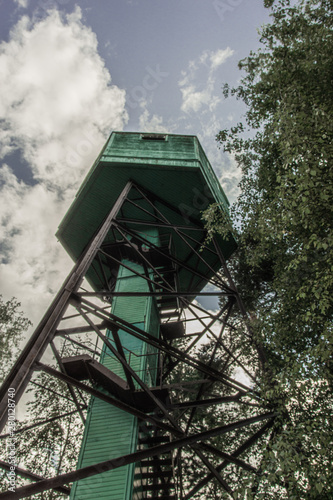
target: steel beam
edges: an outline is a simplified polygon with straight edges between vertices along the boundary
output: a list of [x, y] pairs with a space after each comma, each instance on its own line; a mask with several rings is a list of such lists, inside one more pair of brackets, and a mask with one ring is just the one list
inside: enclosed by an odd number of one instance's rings
[[266, 414], [260, 415], [222, 426], [211, 429], [203, 432], [177, 439], [171, 442], [112, 459], [96, 464], [79, 469], [78, 470], [40, 481], [36, 484], [26, 486], [19, 488], [13, 493], [0, 493], [0, 500], [16, 500], [51, 489], [98, 474], [149, 458], [153, 456], [158, 456], [178, 448], [191, 445], [250, 425], [265, 420], [274, 418], [278, 415], [272, 412]]
[[[214, 276], [216, 271], [209, 265], [208, 264], [197, 251], [196, 249], [192, 247], [180, 231], [178, 231], [177, 226], [174, 226], [173, 229], [175, 232], [185, 243], [191, 250], [191, 254], [188, 256], [188, 260], [194, 253], [197, 256], [199, 261], [203, 261], [208, 268], [212, 271]], [[163, 221], [167, 223], [168, 224], [170, 224], [170, 221], [166, 218], [164, 214], [154, 206], [148, 196], [146, 199], [151, 206], [158, 212]], [[197, 246], [199, 249], [201, 246], [200, 242]], [[218, 254], [217, 257], [218, 259]]]
[[144, 421], [152, 423], [156, 428], [160, 428], [168, 432], [178, 435], [182, 434], [174, 428], [155, 418], [115, 398], [89, 386], [88, 385], [69, 376], [46, 365], [37, 361], [36, 368], [40, 369], [49, 374], [84, 391], [91, 395], [96, 397]]
[[[15, 467], [15, 474], [20, 476], [23, 478], [28, 479], [34, 481], [40, 481], [45, 479], [45, 478], [20, 467]], [[68, 488], [64, 486], [59, 486], [52, 489], [60, 493], [69, 495], [70, 493], [70, 488]], [[7, 471], [11, 471], [12, 470], [12, 466], [4, 461], [0, 460], [0, 468], [1, 468]]]
[[225, 491], [231, 495], [233, 494], [232, 490], [225, 480], [223, 479], [218, 470], [214, 467], [212, 465], [202, 452], [194, 447], [194, 449], [199, 457], [209, 470]]
[[86, 309], [91, 313], [104, 320], [110, 329], [117, 326], [139, 339], [144, 340], [151, 345], [158, 348], [172, 356], [195, 368], [199, 371], [206, 374], [230, 387], [237, 390], [241, 390], [244, 394], [249, 392], [254, 398], [255, 396], [253, 391], [243, 384], [223, 374], [211, 367], [207, 367], [205, 363], [199, 361], [189, 355], [160, 339], [158, 339], [141, 329], [127, 322], [121, 318], [110, 313], [108, 318], [105, 316], [103, 311], [97, 306], [82, 298], [82, 307]]
[[[101, 297], [105, 296], [116, 297], [132, 297], [140, 297], [144, 296], [159, 297], [161, 296], [166, 297], [202, 297], [200, 296], [209, 297], [224, 297], [234, 296], [234, 293], [223, 292], [219, 291], [213, 292], [188, 292], [170, 291], [166, 291], [162, 290], [158, 292], [132, 292], [128, 291], [124, 292], [120, 292], [104, 290], [93, 292], [80, 292], [76, 294], [83, 297], [96, 296]], [[140, 276], [145, 279], [145, 275], [138, 275]]]
[[[166, 223], [163, 221], [159, 222], [151, 221], [143, 221], [139, 219], [135, 219], [123, 218], [117, 217], [117, 220], [122, 223], [139, 225], [146, 226], [160, 227], [174, 229], [174, 228], [187, 230], [192, 231], [200, 232], [202, 233], [204, 231], [203, 228], [188, 226], [179, 225], [175, 225], [170, 223]], [[150, 212], [146, 211], [149, 215], [153, 215]], [[143, 208], [136, 205], [142, 210], [143, 210]]]
[[178, 402], [180, 403], [175, 402], [170, 405], [170, 409], [179, 409], [188, 408], [217, 405], [219, 404], [233, 402], [239, 402], [241, 395], [239, 392], [238, 394], [231, 396], [225, 396], [217, 398], [210, 398], [205, 400], [197, 399], [192, 401]]
[[[232, 458], [236, 458], [249, 448], [264, 435], [267, 431], [273, 427], [274, 423], [274, 418], [278, 415], [274, 413], [272, 419], [268, 422], [260, 429], [233, 452], [231, 455]], [[193, 488], [185, 495], [184, 500], [189, 500], [209, 482], [214, 478], [213, 474], [209, 474], [204, 478]], [[230, 463], [229, 459], [225, 459], [217, 468], [218, 472], [222, 470]]]
[[[72, 411], [64, 413], [60, 415], [55, 416], [48, 419], [41, 420], [34, 424], [15, 430], [13, 433], [15, 435], [32, 429], [52, 422], [72, 415], [78, 412], [78, 410], [77, 409]], [[10, 436], [12, 436], [12, 434], [8, 433], [6, 434], [0, 435], [0, 440], [6, 438]], [[89, 407], [85, 406], [80, 407], [83, 410], [85, 410]]]
[[96, 254], [98, 249], [105, 238], [115, 217], [120, 209], [129, 192], [133, 185], [132, 182], [128, 182], [121, 193], [108, 215], [84, 252], [82, 256], [75, 265], [31, 338], [26, 345], [14, 366], [1, 387], [0, 394], [0, 432], [6, 424], [7, 418], [7, 401], [8, 389], [11, 388], [15, 390], [15, 398], [17, 404], [30, 380], [35, 362], [40, 360], [50, 341], [54, 338], [55, 332], [69, 303], [70, 298], [72, 293], [77, 291], [86, 273]]
[[[233, 490], [222, 477], [220, 473], [229, 462], [257, 474], [255, 468], [237, 457], [257, 441], [273, 424], [275, 413], [270, 412], [189, 436], [179, 425], [180, 420], [171, 413], [178, 409], [182, 419], [188, 407], [192, 410], [187, 429], [197, 408], [231, 402], [242, 403], [242, 397], [247, 396], [262, 403], [262, 399], [255, 391], [211, 366], [219, 346], [226, 353], [228, 365], [230, 360], [246, 370], [232, 349], [222, 339], [224, 328], [235, 329], [229, 322], [229, 316], [236, 300], [248, 330], [246, 336], [251, 340], [253, 336], [247, 320], [246, 312], [226, 265], [223, 255], [214, 237], [212, 249], [198, 240], [206, 231], [193, 220], [194, 226], [187, 227], [183, 224], [171, 224], [159, 209], [162, 205], [182, 217], [179, 210], [141, 187], [128, 182], [115, 204], [74, 267], [7, 378], [0, 392], [0, 430], [5, 424], [7, 413], [7, 392], [9, 387], [14, 388], [16, 403], [31, 379], [33, 370], [41, 370], [66, 382], [78, 409], [63, 415], [69, 415], [78, 411], [82, 414], [83, 407], [75, 396], [74, 387], [103, 400], [174, 436], [174, 440], [166, 444], [143, 450], [49, 479], [44, 479], [25, 470], [38, 483], [20, 488], [14, 493], [1, 493], [0, 498], [15, 500], [52, 488], [62, 488], [62, 492], [69, 492], [61, 485], [160, 454], [190, 446], [209, 470], [209, 474], [183, 498], [190, 498], [214, 477], [229, 494]], [[66, 336], [93, 331], [111, 350], [123, 367], [130, 387], [134, 390], [133, 379], [139, 384], [171, 424], [147, 414], [63, 373], [62, 361], [53, 343], [53, 338], [58, 335], [91, 352], [96, 351]], [[99, 306], [90, 302], [85, 298], [90, 296], [111, 298], [119, 296], [172, 297], [181, 299], [181, 305], [189, 309], [203, 327], [203, 331], [186, 336], [196, 335], [196, 339], [188, 344], [185, 350], [178, 349], [169, 343], [155, 337]], [[127, 362], [118, 334], [118, 328], [147, 343], [169, 356], [173, 369], [180, 361], [208, 377], [195, 382], [203, 385], [194, 400], [176, 403], [166, 407], [132, 369]], [[202, 246], [219, 260], [227, 279], [217, 276], [209, 282], [223, 289], [215, 292], [189, 292], [176, 290], [131, 241], [127, 236], [132, 236], [167, 259], [170, 264], [191, 272], [194, 283], [201, 279], [207, 279], [203, 272], [195, 270], [195, 261], [205, 264], [209, 270], [215, 272], [213, 266], [208, 264], [198, 250]], [[181, 239], [189, 249], [193, 261], [190, 266], [145, 239], [127, 226], [134, 224], [157, 226], [166, 228], [169, 234]], [[112, 262], [125, 267], [148, 282], [149, 292], [114, 292], [110, 288], [105, 266], [112, 268]], [[270, 419], [266, 425], [247, 440], [233, 454], [227, 454], [204, 441], [213, 437], [265, 420]], [[145, 268], [145, 273], [140, 273], [108, 253], [104, 241], [109, 232], [115, 237], [122, 237], [135, 249]], [[215, 345], [209, 362], [205, 364], [188, 353], [207, 331], [214, 337]], [[229, 300], [217, 315], [211, 314], [196, 304], [191, 304], [190, 297], [209, 296], [225, 297]], [[221, 383], [237, 392], [230, 396], [203, 398], [205, 384]], [[89, 268], [93, 269], [103, 289], [97, 292], [80, 291], [80, 285]], [[57, 371], [41, 362], [42, 355], [49, 344], [52, 348], [62, 371]], [[61, 320], [79, 317], [80, 315], [89, 325], [58, 329]], [[203, 449], [225, 460], [217, 467], [212, 465], [202, 451]], [[132, 219], [125, 219], [126, 202], [136, 207], [138, 211]], [[116, 348], [100, 330], [106, 328], [113, 331]], [[265, 366], [265, 358], [262, 346], [255, 344], [261, 364]], [[79, 314], [64, 316], [69, 304], [78, 308]], [[215, 320], [222, 323], [220, 334], [215, 335], [211, 328]], [[23, 431], [50, 422], [61, 417], [54, 417], [20, 430]], [[140, 211], [146, 217], [151, 216], [152, 220], [140, 220], [135, 218]], [[196, 311], [204, 312], [207, 319], [211, 319], [207, 325]], [[152, 271], [163, 283], [158, 283], [148, 275]], [[140, 197], [130, 199], [134, 189]], [[163, 289], [157, 292], [153, 289], [153, 285]], [[187, 235], [189, 228], [194, 237]], [[94, 315], [94, 322], [89, 315]]]
[[[122, 365], [126, 373], [136, 381], [139, 385], [146, 393], [155, 404], [163, 413], [164, 415], [176, 429], [177, 425], [176, 423], [165, 407], [142, 380], [127, 362], [124, 355], [123, 356], [114, 348], [109, 340], [96, 328], [95, 330], [97, 334], [102, 340], [109, 349]], [[82, 310], [83, 309], [77, 308], [81, 313], [86, 321], [92, 326], [92, 323], [89, 318]], [[122, 352], [122, 347], [118, 336], [118, 345]], [[133, 381], [132, 383], [133, 387], [134, 390]], [[118, 335], [116, 333], [116, 338]]]
[[[121, 227], [126, 233], [137, 238], [145, 244], [146, 244], [152, 248], [158, 253], [164, 257], [168, 258], [168, 259], [176, 264], [181, 268], [185, 269], [194, 275], [202, 279], [203, 280], [207, 281], [207, 277], [203, 274], [195, 269], [189, 266], [175, 257], [167, 254], [164, 252], [157, 246], [152, 243], [147, 241], [139, 235], [122, 224], [117, 223], [116, 223], [117, 227]], [[230, 290], [223, 283], [218, 281], [216, 282], [211, 278], [210, 282], [214, 285], [218, 287], [222, 286], [222, 287], [227, 289], [228, 292]], [[184, 296], [186, 293], [184, 290]]]

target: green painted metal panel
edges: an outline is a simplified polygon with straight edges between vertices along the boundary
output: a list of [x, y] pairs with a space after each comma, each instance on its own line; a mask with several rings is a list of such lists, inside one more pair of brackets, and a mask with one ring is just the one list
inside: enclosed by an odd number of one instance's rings
[[[172, 224], [190, 225], [189, 216], [202, 226], [201, 215], [203, 209], [213, 202], [218, 202], [224, 211], [228, 213], [228, 202], [212, 168], [196, 136], [186, 136], [168, 135], [165, 140], [144, 140], [142, 134], [114, 132], [110, 137], [103, 151], [82, 185], [75, 200], [59, 227], [57, 236], [74, 260], [78, 258], [97, 228], [110, 210], [128, 180], [131, 180], [152, 192], [180, 211], [179, 215], [161, 204], [159, 207]], [[197, 265], [195, 256], [181, 239], [175, 236], [174, 241], [177, 257], [193, 267]], [[231, 234], [228, 240], [219, 238], [219, 245], [227, 259], [237, 246]], [[182, 270], [180, 274], [180, 281], [184, 290], [188, 290], [190, 282], [189, 272]], [[219, 260], [208, 252], [204, 257], [215, 271], [219, 268]], [[214, 273], [206, 266], [199, 264], [199, 270], [209, 279]], [[206, 280], [196, 280], [191, 285], [191, 291], [203, 288]], [[128, 205], [124, 211], [126, 217], [136, 216], [135, 208]], [[98, 289], [100, 285], [92, 272], [88, 277], [94, 288]], [[204, 233], [197, 235], [202, 242], [204, 238]], [[108, 235], [111, 243], [113, 235]], [[184, 234], [192, 234], [189, 230]], [[146, 215], [148, 221], [150, 216]]]
[[[146, 297], [114, 297], [112, 304], [112, 311], [117, 310], [117, 315], [124, 318], [124, 316], [129, 323], [136, 323], [145, 320], [147, 302]], [[117, 282], [115, 290], [116, 292], [120, 290], [124, 292], [130, 291], [134, 292], [138, 291], [139, 292], [149, 291], [148, 283], [139, 276], [136, 275], [124, 267], [121, 267], [117, 278]], [[131, 266], [136, 271], [140, 273], [144, 272], [143, 268], [138, 264], [125, 260], [124, 263]]]
[[[96, 398], [91, 398], [78, 464], [78, 468], [134, 452], [137, 448], [138, 436], [138, 422], [135, 417]], [[131, 500], [133, 496], [134, 475], [136, 464], [132, 464], [77, 482], [73, 486], [70, 498], [73, 500], [97, 498], [101, 500]], [[159, 327], [158, 310], [154, 298], [150, 297], [133, 298], [125, 297], [119, 297], [112, 302], [112, 312], [141, 328], [157, 336], [159, 335]], [[150, 385], [155, 385], [157, 365], [157, 355], [155, 350], [147, 351], [147, 344], [123, 331], [118, 331], [127, 361], [140, 378]], [[146, 280], [121, 266], [117, 279], [116, 290], [121, 291], [132, 289], [143, 292], [148, 286]], [[119, 376], [125, 379], [125, 374], [121, 363], [117, 360], [108, 347], [104, 346], [101, 356], [100, 362]], [[149, 237], [158, 243], [158, 236], [156, 231], [153, 227]], [[144, 270], [139, 264], [130, 263], [141, 274]], [[108, 332], [110, 342], [114, 343], [111, 332]], [[139, 488], [134, 495], [140, 499]], [[135, 381], [135, 386], [139, 389], [139, 384]]]
[[[92, 398], [90, 405], [90, 410], [86, 422], [84, 438], [81, 449], [81, 453], [79, 458], [78, 467], [81, 467], [136, 451], [137, 441], [137, 419], [134, 417], [96, 398]], [[86, 479], [80, 481], [74, 484], [71, 494], [72, 499], [86, 499], [98, 498], [101, 500], [127, 500], [131, 498], [132, 490], [131, 466], [127, 466]]]

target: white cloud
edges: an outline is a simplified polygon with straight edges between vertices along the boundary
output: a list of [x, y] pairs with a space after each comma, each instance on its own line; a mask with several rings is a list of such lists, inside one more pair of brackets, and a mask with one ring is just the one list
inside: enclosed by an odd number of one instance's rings
[[0, 45], [0, 115], [3, 123], [0, 153], [3, 159], [8, 152], [19, 150], [31, 169], [35, 184], [31, 186], [19, 180], [7, 165], [2, 165], [0, 172], [0, 244], [3, 256], [0, 266], [1, 293], [7, 296], [14, 295], [20, 300], [25, 311], [34, 322], [39, 318], [71, 266], [70, 260], [53, 235], [85, 174], [95, 159], [108, 134], [113, 129], [122, 129], [127, 120], [125, 108], [125, 92], [111, 83], [111, 77], [97, 51], [97, 42], [95, 34], [81, 22], [81, 12], [78, 8], [74, 14], [64, 17], [54, 10], [44, 19], [35, 24], [26, 16], [22, 18], [11, 33], [9, 41]]
[[13, 1], [19, 5], [19, 6], [23, 8], [27, 8], [28, 6], [28, 0], [15, 0]]
[[211, 90], [210, 90], [209, 86], [202, 91], [197, 91], [194, 85], [186, 85], [181, 89], [183, 102], [181, 108], [184, 112], [188, 112], [192, 110], [196, 112], [200, 109], [203, 104], [208, 102], [210, 97]]
[[140, 131], [145, 132], [169, 133], [171, 133], [170, 127], [169, 129], [163, 124], [163, 120], [161, 116], [154, 114], [150, 117], [149, 110], [145, 109], [139, 118], [139, 127]]
[[234, 54], [234, 51], [228, 47], [225, 49], [221, 49], [211, 53], [210, 54], [209, 56], [211, 65], [211, 69], [214, 70], [224, 63], [226, 60]]
[[139, 126], [141, 131], [146, 132], [162, 132], [164, 133], [169, 132], [168, 131], [162, 122], [162, 117], [159, 116], [155, 114], [150, 118], [149, 112], [147, 109], [140, 115], [139, 120]]
[[[181, 72], [181, 78], [178, 83], [182, 94], [181, 110], [187, 114], [181, 118], [186, 124], [186, 131], [197, 135], [230, 202], [234, 202], [239, 194], [238, 184], [241, 176], [241, 172], [232, 156], [221, 151], [218, 147], [214, 139], [221, 127], [221, 121], [224, 115], [223, 110], [221, 86], [221, 76], [218, 70], [235, 52], [228, 46], [227, 48], [214, 51], [204, 51], [194, 60], [190, 60], [187, 70]], [[227, 117], [230, 121], [230, 113]]]
[[239, 184], [241, 180], [242, 174], [241, 170], [237, 163], [233, 154], [224, 154], [224, 160], [221, 166], [220, 182], [225, 192], [227, 193], [230, 204], [234, 203], [240, 194]]
[[64, 207], [59, 201], [56, 193], [48, 190], [45, 185], [39, 184], [28, 186], [18, 179], [7, 166], [3, 165], [0, 171], [0, 183], [4, 183], [1, 189], [0, 204], [1, 221], [0, 232], [0, 242], [2, 246], [2, 261], [0, 265], [1, 285], [1, 292], [8, 296], [15, 296], [21, 301], [26, 312], [31, 320], [36, 323], [42, 312], [46, 308], [57, 288], [61, 284], [72, 264], [66, 253], [56, 241], [54, 234], [56, 228], [63, 215]]
[[181, 88], [182, 96], [182, 101], [181, 110], [187, 113], [191, 111], [198, 112], [203, 106], [207, 106], [211, 112], [221, 100], [218, 96], [214, 96], [214, 85], [215, 81], [211, 78], [209, 78], [204, 89], [198, 91], [194, 84], [186, 84]]
[[198, 128], [201, 132], [197, 134], [200, 141], [210, 161], [222, 187], [227, 196], [230, 204], [234, 203], [240, 192], [240, 190], [238, 186], [241, 179], [241, 170], [238, 166], [234, 156], [228, 153], [224, 153], [218, 146], [215, 140], [213, 140], [217, 133], [221, 128], [220, 116], [215, 113], [207, 113], [207, 114], [200, 116], [200, 125]]
[[[23, 17], [12, 32], [10, 42], [0, 45], [0, 69], [2, 76], [0, 87], [0, 115], [5, 119], [5, 127], [2, 133], [2, 154], [6, 154], [10, 149], [21, 147], [24, 158], [30, 163], [35, 178], [64, 189], [69, 185], [74, 185], [82, 176], [87, 161], [84, 157], [80, 167], [71, 163], [73, 150], [82, 148], [81, 141], [86, 139], [81, 132], [83, 124], [91, 124], [91, 134], [101, 137], [113, 127], [121, 129], [126, 120], [125, 107], [125, 92], [112, 84], [110, 76], [97, 52], [97, 40], [93, 32], [81, 24], [79, 8], [74, 13], [63, 20], [57, 11], [53, 11], [46, 19], [32, 26], [28, 17]], [[87, 153], [82, 156], [92, 156]]]
[[201, 109], [206, 106], [211, 113], [220, 101], [220, 88], [217, 96], [216, 81], [214, 73], [218, 67], [222, 65], [227, 59], [233, 55], [234, 51], [228, 47], [225, 49], [220, 49], [216, 51], [204, 51], [196, 60], [190, 61], [187, 71], [183, 71], [181, 80], [179, 81], [179, 85], [182, 95], [182, 99], [181, 110], [187, 113], [192, 111], [197, 113]]

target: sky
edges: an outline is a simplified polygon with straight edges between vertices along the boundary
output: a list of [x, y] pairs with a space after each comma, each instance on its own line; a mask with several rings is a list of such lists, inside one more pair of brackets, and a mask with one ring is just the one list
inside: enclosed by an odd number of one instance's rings
[[218, 148], [215, 137], [219, 130], [235, 125], [245, 111], [243, 104], [234, 100], [224, 100], [221, 88], [225, 82], [236, 86], [242, 76], [237, 62], [259, 47], [258, 28], [269, 21], [269, 10], [263, 7], [264, 0], [136, 0], [0, 0], [0, 293], [7, 300], [14, 295], [21, 303], [23, 310], [35, 326], [72, 267], [72, 262], [54, 235], [76, 192], [111, 131], [162, 132], [197, 135], [230, 201], [235, 201], [240, 174], [233, 159]]

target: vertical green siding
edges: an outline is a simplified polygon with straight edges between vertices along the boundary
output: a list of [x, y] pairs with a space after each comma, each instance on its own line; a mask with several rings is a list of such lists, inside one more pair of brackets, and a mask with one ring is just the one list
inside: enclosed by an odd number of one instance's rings
[[[91, 398], [78, 464], [78, 468], [134, 452], [137, 448], [138, 436], [138, 423], [135, 417], [96, 398]], [[99, 500], [131, 500], [133, 495], [133, 487], [135, 464], [126, 466], [74, 483], [71, 494], [71, 500], [91, 500], [95, 498]], [[158, 311], [153, 297], [116, 297], [112, 305], [112, 312], [129, 322], [157, 336], [159, 331]], [[151, 349], [147, 350], [147, 344], [125, 332], [118, 330], [127, 360], [140, 378], [150, 385], [155, 385], [157, 365], [157, 352]], [[120, 267], [116, 287], [116, 291], [148, 291], [147, 281], [124, 267]], [[121, 365], [105, 345], [100, 360], [105, 366], [124, 379], [125, 375]], [[138, 272], [143, 273], [141, 265], [123, 261]], [[141, 498], [140, 492], [136, 490], [135, 499]], [[109, 339], [113, 344], [112, 333], [108, 332]]]
[[[82, 467], [112, 458], [134, 452], [137, 445], [137, 419], [130, 415], [96, 398], [91, 398], [90, 409], [86, 424], [84, 438], [78, 463], [78, 467]], [[133, 465], [121, 468], [82, 480], [74, 484], [70, 497], [77, 500], [90, 500], [94, 499], [105, 500], [126, 500], [132, 498], [132, 481]]]

